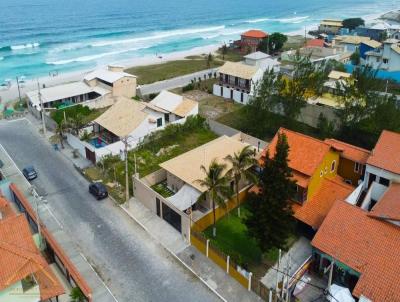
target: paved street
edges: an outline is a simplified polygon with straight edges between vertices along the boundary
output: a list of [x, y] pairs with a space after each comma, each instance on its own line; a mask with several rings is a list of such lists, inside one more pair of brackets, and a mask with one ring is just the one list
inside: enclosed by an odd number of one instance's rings
[[158, 93], [163, 90], [167, 90], [179, 87], [182, 87], [190, 83], [192, 79], [196, 78], [201, 77], [202, 81], [204, 78], [204, 74], [206, 74], [208, 79], [208, 75], [211, 71], [212, 74], [217, 71], [217, 68], [214, 68], [182, 76], [177, 77], [170, 79], [153, 83], [151, 84], [141, 85], [140, 89], [141, 95], [147, 95], [153, 93]]
[[37, 170], [39, 177], [33, 183], [38, 188], [38, 192], [44, 194], [50, 208], [81, 251], [88, 259], [119, 301], [220, 301], [202, 282], [179, 263], [160, 245], [153, 240], [147, 233], [108, 199], [100, 201], [95, 200], [88, 192], [88, 183], [73, 167], [71, 162], [54, 149], [38, 135], [37, 129], [33, 127], [25, 120], [11, 122], [0, 121], [0, 142], [14, 160], [20, 169], [29, 164], [33, 164]]

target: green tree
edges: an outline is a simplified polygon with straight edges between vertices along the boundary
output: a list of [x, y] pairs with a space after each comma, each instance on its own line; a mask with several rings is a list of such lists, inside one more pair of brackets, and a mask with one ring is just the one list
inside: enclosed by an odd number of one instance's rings
[[259, 46], [259, 49], [264, 52], [270, 54], [272, 54], [281, 50], [286, 42], [287, 42], [288, 38], [287, 36], [283, 34], [278, 32], [274, 32], [262, 41], [261, 42]]
[[212, 61], [213, 63], [213, 59], [214, 59], [212, 54], [210, 52], [207, 56], [206, 63], [207, 61], [207, 67], [210, 68]]
[[335, 123], [331, 121], [330, 121], [325, 117], [323, 113], [320, 113], [318, 120], [317, 128], [322, 137], [331, 137], [334, 135], [335, 129]]
[[361, 57], [360, 59], [360, 54], [359, 50], [357, 50], [351, 54], [350, 59], [352, 64], [356, 66], [358, 66], [360, 63]]
[[343, 24], [343, 28], [348, 28], [346, 29], [352, 30], [359, 26], [364, 25], [365, 25], [365, 21], [361, 18], [347, 18], [349, 19], [344, 19], [342, 23]]
[[202, 165], [200, 169], [205, 173], [205, 178], [196, 180], [196, 183], [200, 184], [200, 186], [205, 188], [205, 191], [198, 197], [198, 201], [210, 200], [212, 204], [213, 216], [213, 236], [216, 237], [216, 216], [215, 212], [216, 204], [224, 209], [226, 207], [225, 200], [226, 198], [230, 197], [232, 193], [229, 184], [229, 180], [226, 174], [224, 176], [223, 172], [226, 168], [226, 164], [218, 164], [215, 158], [209, 165], [208, 169]]
[[254, 108], [257, 111], [267, 112], [276, 110], [280, 103], [280, 93], [282, 82], [282, 76], [274, 72], [274, 70], [267, 70], [264, 74], [262, 79], [256, 85], [256, 92], [249, 102], [249, 106]]
[[285, 134], [279, 134], [275, 153], [272, 159], [268, 153], [259, 180], [259, 192], [250, 194], [249, 201], [249, 206], [250, 214], [246, 217], [245, 221], [249, 234], [256, 239], [261, 249], [266, 252], [273, 248], [280, 248], [285, 249], [287, 240], [293, 231], [294, 225], [293, 213], [291, 207], [290, 201], [295, 195], [296, 189], [296, 185], [292, 179], [292, 172], [288, 165], [288, 156], [289, 148]]
[[79, 287], [74, 287], [73, 289], [72, 287], [70, 294], [71, 302], [83, 302], [85, 301], [85, 297], [83, 293], [82, 292]]
[[231, 163], [232, 167], [226, 174], [234, 178], [235, 185], [235, 189], [236, 199], [238, 210], [238, 216], [240, 217], [239, 191], [239, 185], [241, 180], [248, 180], [256, 182], [256, 178], [253, 173], [249, 171], [249, 167], [254, 166], [257, 162], [254, 156], [255, 155], [254, 151], [250, 145], [243, 148], [240, 152], [236, 152], [232, 155], [225, 156], [225, 160]]

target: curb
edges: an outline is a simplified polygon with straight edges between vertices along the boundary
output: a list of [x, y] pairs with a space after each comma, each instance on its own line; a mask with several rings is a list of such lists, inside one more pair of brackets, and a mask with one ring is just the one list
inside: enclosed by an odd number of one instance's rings
[[185, 267], [190, 271], [210, 289], [213, 293], [223, 301], [226, 302], [228, 301], [223, 297], [213, 288], [199, 275], [189, 266], [184, 262], [173, 252], [166, 246], [160, 241], [150, 232], [146, 226], [145, 226], [139, 221], [126, 209], [121, 205], [120, 205], [116, 202], [114, 198], [110, 197], [110, 199], [114, 201], [123, 211], [141, 227], [149, 234], [151, 238], [157, 242], [165, 249], [177, 260]]

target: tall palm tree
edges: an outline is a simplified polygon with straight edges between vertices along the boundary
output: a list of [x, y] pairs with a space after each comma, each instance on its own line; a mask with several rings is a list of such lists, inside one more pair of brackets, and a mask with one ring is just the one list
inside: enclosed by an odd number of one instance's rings
[[254, 156], [254, 152], [250, 146], [245, 146], [242, 150], [231, 155], [226, 156], [224, 159], [231, 163], [232, 167], [227, 173], [230, 177], [233, 177], [235, 182], [235, 186], [236, 200], [238, 208], [238, 216], [240, 217], [239, 192], [239, 184], [241, 180], [245, 180], [256, 181], [255, 175], [248, 170], [249, 167], [256, 164], [257, 162]]
[[61, 120], [57, 125], [56, 129], [55, 130], [57, 136], [60, 143], [62, 149], [64, 149], [64, 145], [63, 143], [64, 137], [63, 139], [64, 134], [68, 128], [68, 127], [67, 123], [63, 120]]
[[211, 64], [213, 60], [214, 59], [212, 54], [210, 52], [207, 56], [206, 61], [208, 69], [209, 67], [210, 69]]
[[226, 44], [224, 43], [221, 49], [222, 56], [222, 60], [225, 60], [225, 56], [227, 53], [228, 49]]
[[198, 201], [204, 201], [207, 197], [212, 201], [213, 217], [213, 236], [216, 237], [216, 219], [215, 208], [217, 203], [221, 208], [226, 208], [225, 199], [231, 195], [231, 192], [227, 175], [222, 173], [226, 169], [226, 165], [217, 163], [216, 159], [213, 159], [208, 168], [208, 171], [202, 164], [201, 169], [205, 174], [205, 178], [196, 180], [195, 182], [199, 183], [201, 187], [205, 187], [207, 189], [198, 197]]

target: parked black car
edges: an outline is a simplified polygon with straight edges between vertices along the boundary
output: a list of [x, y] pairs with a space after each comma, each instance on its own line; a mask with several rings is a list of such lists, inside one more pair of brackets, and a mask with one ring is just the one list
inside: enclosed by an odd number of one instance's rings
[[38, 176], [36, 171], [33, 166], [29, 166], [25, 167], [22, 171], [23, 174], [27, 180], [32, 180], [36, 178], [38, 177], [36, 176]]
[[98, 199], [99, 200], [108, 197], [108, 192], [106, 187], [104, 184], [96, 182], [97, 183], [91, 183], [89, 186], [89, 193], [90, 193]]

